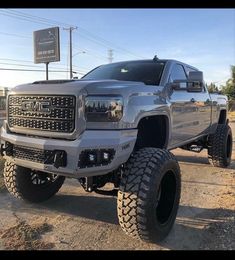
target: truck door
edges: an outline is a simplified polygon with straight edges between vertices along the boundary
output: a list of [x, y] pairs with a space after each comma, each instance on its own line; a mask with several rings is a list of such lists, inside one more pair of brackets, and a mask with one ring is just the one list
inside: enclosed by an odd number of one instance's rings
[[[170, 145], [174, 145], [178, 143], [182, 143], [182, 142], [194, 137], [198, 134], [199, 121], [198, 116], [197, 106], [195, 103], [195, 97], [198, 93], [193, 93], [187, 92], [186, 87], [186, 83], [181, 83], [180, 88], [176, 90], [172, 90], [172, 93], [168, 97], [171, 104], [172, 125], [172, 129]], [[170, 72], [169, 78], [169, 82], [173, 82], [175, 80], [186, 80], [187, 78], [184, 68], [181, 64], [174, 64]]]
[[204, 91], [197, 93], [195, 93], [195, 105], [197, 108], [197, 114], [198, 120], [197, 129], [197, 135], [199, 135], [209, 133], [209, 128], [211, 124], [211, 112], [212, 104], [211, 99], [207, 90], [205, 86], [203, 90]]
[[[208, 133], [210, 125], [211, 125], [211, 112], [212, 104], [210, 96], [208, 91], [205, 85], [204, 85], [202, 90], [203, 91], [194, 93], [194, 102], [197, 109], [197, 114], [198, 122], [197, 127], [195, 130], [197, 131], [197, 135], [205, 134]], [[193, 69], [187, 66], [185, 68], [187, 76], [189, 72], [189, 71], [193, 71]]]

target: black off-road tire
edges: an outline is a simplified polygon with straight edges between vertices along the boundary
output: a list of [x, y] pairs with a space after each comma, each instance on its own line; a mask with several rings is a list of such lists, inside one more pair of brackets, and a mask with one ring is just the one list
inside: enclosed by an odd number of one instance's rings
[[232, 153], [232, 145], [233, 141], [231, 127], [227, 124], [218, 124], [217, 128], [215, 133], [209, 136], [208, 141], [208, 157], [209, 161], [213, 166], [225, 168], [230, 165]]
[[135, 238], [150, 242], [157, 242], [163, 240], [169, 233], [175, 221], [180, 200], [181, 186], [180, 166], [173, 154], [166, 150], [155, 148], [143, 148], [132, 155], [127, 163], [122, 177], [118, 194], [118, 206], [117, 206], [119, 222], [125, 233]]
[[7, 160], [5, 163], [4, 172], [3, 171], [5, 185], [10, 193], [14, 196], [20, 199], [30, 202], [36, 203], [44, 201], [48, 199], [58, 192], [63, 184], [65, 177], [63, 176], [58, 176], [54, 179], [50, 180], [49, 177], [45, 178], [44, 183], [40, 184], [33, 184], [32, 174], [38, 174], [38, 176], [45, 176], [46, 173], [34, 172], [30, 169], [15, 165], [15, 164]]

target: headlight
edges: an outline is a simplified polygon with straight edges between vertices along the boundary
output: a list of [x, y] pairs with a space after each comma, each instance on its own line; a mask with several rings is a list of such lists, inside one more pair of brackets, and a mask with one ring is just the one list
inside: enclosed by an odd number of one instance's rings
[[120, 97], [111, 97], [93, 96], [89, 96], [86, 98], [85, 105], [85, 116], [87, 121], [90, 122], [115, 122], [119, 121], [122, 117], [123, 113], [123, 99]]

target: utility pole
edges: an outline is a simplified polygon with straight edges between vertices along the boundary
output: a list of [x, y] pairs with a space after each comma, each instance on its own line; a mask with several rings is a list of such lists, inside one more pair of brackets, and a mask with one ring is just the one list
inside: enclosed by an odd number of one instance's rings
[[114, 50], [110, 49], [108, 51], [108, 59], [109, 63], [112, 63], [113, 59], [113, 51]]
[[70, 42], [69, 40], [70, 44], [69, 42], [70, 48], [70, 79], [74, 78], [73, 77], [72, 62], [72, 31], [78, 28], [76, 27], [71, 27], [67, 28], [62, 28], [65, 30], [69, 30], [69, 36]]

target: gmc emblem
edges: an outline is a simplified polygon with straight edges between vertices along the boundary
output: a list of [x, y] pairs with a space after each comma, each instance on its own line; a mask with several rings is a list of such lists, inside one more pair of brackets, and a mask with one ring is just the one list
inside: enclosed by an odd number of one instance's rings
[[22, 109], [22, 111], [35, 112], [50, 113], [51, 111], [51, 101], [49, 100], [40, 101], [32, 100], [31, 101], [27, 100], [26, 101], [22, 101], [21, 107]]

